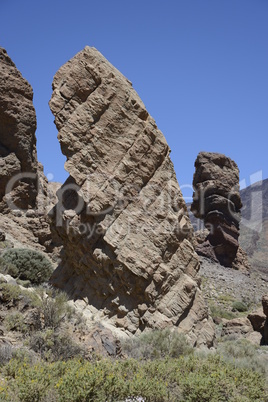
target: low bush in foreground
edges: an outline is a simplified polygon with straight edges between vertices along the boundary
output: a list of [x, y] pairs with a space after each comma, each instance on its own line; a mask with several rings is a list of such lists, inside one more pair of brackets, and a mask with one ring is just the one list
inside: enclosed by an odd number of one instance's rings
[[171, 331], [169, 328], [161, 330], [152, 330], [145, 332], [126, 341], [122, 344], [124, 352], [130, 357], [137, 359], [141, 359], [150, 360], [159, 358], [168, 357], [174, 358], [179, 357], [183, 355], [185, 356], [193, 353], [194, 349], [189, 345], [185, 336], [181, 334], [176, 331]]
[[217, 352], [225, 361], [233, 363], [237, 367], [246, 369], [256, 371], [262, 374], [268, 378], [268, 371], [266, 353], [267, 348], [263, 347], [261, 349], [254, 345], [249, 341], [245, 339], [241, 339], [234, 341], [227, 341], [219, 343], [217, 350]]
[[0, 263], [1, 271], [24, 280], [28, 280], [34, 284], [40, 284], [47, 281], [50, 277], [53, 271], [53, 267], [51, 263], [43, 253], [38, 252], [34, 250], [26, 249], [14, 248], [6, 251], [2, 254]]
[[146, 402], [182, 401], [187, 402], [223, 402], [227, 401], [236, 402], [263, 402], [268, 400], [265, 388], [265, 379], [261, 374], [254, 371], [236, 367], [232, 364], [224, 361], [216, 354], [211, 354], [206, 357], [191, 355], [174, 359], [158, 359], [150, 361], [140, 361], [132, 359], [116, 361], [110, 360], [102, 360], [94, 362], [87, 362], [83, 360], [70, 360], [66, 362], [46, 363], [40, 363], [33, 365], [28, 362], [14, 359], [2, 368], [0, 388], [0, 401], [11, 402], [85, 402], [124, 401], [128, 398], [142, 397]]

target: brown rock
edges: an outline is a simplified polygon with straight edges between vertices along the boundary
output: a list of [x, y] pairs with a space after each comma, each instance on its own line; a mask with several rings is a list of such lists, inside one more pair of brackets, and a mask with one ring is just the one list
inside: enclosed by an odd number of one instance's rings
[[183, 327], [196, 344], [211, 343], [214, 336], [212, 321], [199, 290], [198, 272], [199, 262], [192, 245], [192, 229], [184, 202], [169, 155], [170, 150], [163, 135], [159, 130], [129, 81], [104, 58], [96, 49], [87, 47], [57, 71], [54, 80], [50, 107], [54, 115], [62, 151], [68, 157], [65, 167], [71, 175], [58, 193], [59, 201], [54, 210], [51, 226], [53, 232], [64, 244], [61, 266], [55, 271], [52, 281], [54, 285], [64, 289], [74, 298], [83, 298], [91, 305], [104, 312], [110, 323], [132, 333], [147, 327], [158, 328], [169, 326]]
[[253, 312], [248, 315], [248, 318], [250, 321], [255, 332], [256, 331], [260, 332], [263, 334], [265, 319], [266, 321], [266, 317], [262, 310], [262, 308], [259, 309]]
[[37, 160], [35, 131], [36, 127], [36, 116], [33, 104], [33, 92], [31, 86], [22, 76], [4, 49], [0, 47], [0, 226], [10, 238], [14, 239], [16, 243], [43, 250], [46, 248], [51, 250], [51, 238], [50, 227], [46, 219], [46, 215], [51, 204], [49, 197], [48, 183], [43, 173], [43, 167]]
[[24, 79], [4, 49], [0, 48], [0, 123], [0, 184], [0, 203], [6, 193], [6, 186], [15, 175], [21, 173], [20, 178], [15, 182], [11, 189], [14, 193], [12, 199], [16, 198], [16, 205], [21, 208], [33, 207], [35, 204], [35, 199], [37, 194], [36, 181], [37, 165], [35, 132], [36, 128], [36, 119], [35, 112], [32, 101], [33, 97], [33, 92], [31, 87], [28, 82]]
[[216, 153], [200, 152], [195, 162], [195, 172], [193, 180], [194, 193], [193, 196], [193, 202], [191, 206], [191, 210], [196, 218], [203, 219], [206, 227], [210, 232], [203, 241], [200, 241], [200, 233], [197, 237], [197, 241], [196, 250], [198, 254], [218, 262], [222, 265], [239, 269], [247, 270], [249, 266], [245, 253], [239, 249], [238, 239], [239, 235], [240, 210], [242, 205], [239, 192], [239, 171], [236, 163], [224, 155]]
[[230, 337], [236, 339], [244, 338], [249, 336], [249, 334], [253, 332], [253, 329], [251, 323], [248, 318], [237, 318], [230, 320], [223, 324], [221, 336], [225, 336]]
[[256, 346], [260, 346], [262, 343], [262, 337], [261, 333], [257, 332], [258, 331], [254, 331], [250, 333], [246, 336], [246, 339]]

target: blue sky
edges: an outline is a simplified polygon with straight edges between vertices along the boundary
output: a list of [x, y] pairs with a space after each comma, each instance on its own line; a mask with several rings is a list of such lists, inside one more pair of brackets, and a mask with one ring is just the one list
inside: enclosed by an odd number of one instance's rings
[[268, 0], [105, 0], [47, 1], [19, 0], [0, 0], [0, 46], [4, 47], [23, 75], [33, 87], [38, 127], [37, 132], [38, 158], [43, 163], [45, 174], [54, 174], [54, 180], [63, 182], [67, 176], [63, 167], [65, 159], [61, 154], [56, 131], [48, 104], [52, 92], [51, 87], [53, 76], [61, 65], [87, 45], [95, 47], [130, 80], [166, 138], [172, 151], [171, 155], [180, 185], [186, 198], [193, 192], [190, 188], [194, 170], [194, 161], [199, 151], [223, 152], [236, 161], [240, 169], [240, 177], [246, 185], [250, 185], [250, 176], [254, 180], [261, 178], [260, 170], [265, 179], [268, 175]]

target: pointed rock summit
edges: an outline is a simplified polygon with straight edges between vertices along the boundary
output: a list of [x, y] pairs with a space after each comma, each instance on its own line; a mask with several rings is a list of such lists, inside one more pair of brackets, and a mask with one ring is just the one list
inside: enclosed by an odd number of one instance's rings
[[58, 131], [58, 137], [63, 154], [67, 157], [65, 167], [70, 175], [66, 182], [58, 192], [58, 202], [55, 207], [51, 225], [55, 237], [60, 238], [63, 245], [62, 261], [51, 280], [54, 285], [65, 290], [75, 299], [84, 299], [94, 314], [101, 312], [104, 322], [128, 333], [134, 333], [149, 328], [178, 327], [180, 331], [186, 333], [194, 345], [212, 345], [214, 336], [213, 325], [199, 287], [199, 261], [192, 244], [192, 228], [169, 154], [170, 150], [165, 139], [129, 81], [94, 48], [87, 47], [59, 69], [53, 80], [53, 92], [50, 104]]

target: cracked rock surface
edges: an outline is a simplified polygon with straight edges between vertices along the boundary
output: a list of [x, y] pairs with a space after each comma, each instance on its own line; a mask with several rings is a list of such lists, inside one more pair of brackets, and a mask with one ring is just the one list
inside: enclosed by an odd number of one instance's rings
[[3, 198], [6, 192], [6, 186], [12, 177], [20, 173], [24, 176], [19, 180], [15, 182], [11, 189], [14, 193], [13, 198], [18, 207], [25, 208], [34, 206], [37, 193], [34, 179], [26, 177], [26, 174], [36, 174], [38, 166], [36, 151], [36, 139], [35, 135], [36, 125], [36, 116], [32, 101], [33, 97], [33, 92], [29, 83], [24, 79], [7, 53], [5, 49], [0, 48], [0, 153], [0, 208], [4, 208]]
[[62, 262], [53, 275], [52, 284], [66, 290], [73, 298], [86, 300], [93, 312], [102, 313], [104, 322], [126, 333], [134, 333], [150, 328], [177, 327], [179, 331], [186, 333], [193, 344], [211, 346], [214, 338], [214, 328], [199, 287], [199, 261], [192, 244], [192, 228], [169, 154], [170, 150], [165, 139], [129, 81], [94, 48], [87, 47], [59, 69], [53, 80], [53, 92], [50, 104], [58, 131], [58, 137], [63, 154], [67, 157], [65, 167], [70, 176], [58, 192], [59, 203], [55, 206], [51, 226], [55, 238], [60, 238], [63, 245]]
[[235, 162], [223, 154], [206, 152], [200, 152], [195, 162], [195, 171], [193, 181], [194, 192], [191, 210], [195, 217], [204, 220], [204, 225], [208, 230], [208, 234], [204, 231], [196, 234], [196, 250], [198, 254], [220, 263], [221, 265], [237, 269], [248, 270], [249, 266], [246, 253], [239, 246], [239, 226], [241, 215], [240, 211], [242, 206], [239, 190], [239, 169]]
[[44, 250], [50, 248], [51, 239], [50, 228], [46, 219], [47, 205], [50, 201], [49, 190], [47, 180], [43, 173], [43, 166], [37, 161], [36, 142], [36, 116], [33, 104], [33, 91], [31, 86], [22, 75], [4, 49], [0, 47], [0, 227], [11, 242], [21, 246], [25, 246]]

